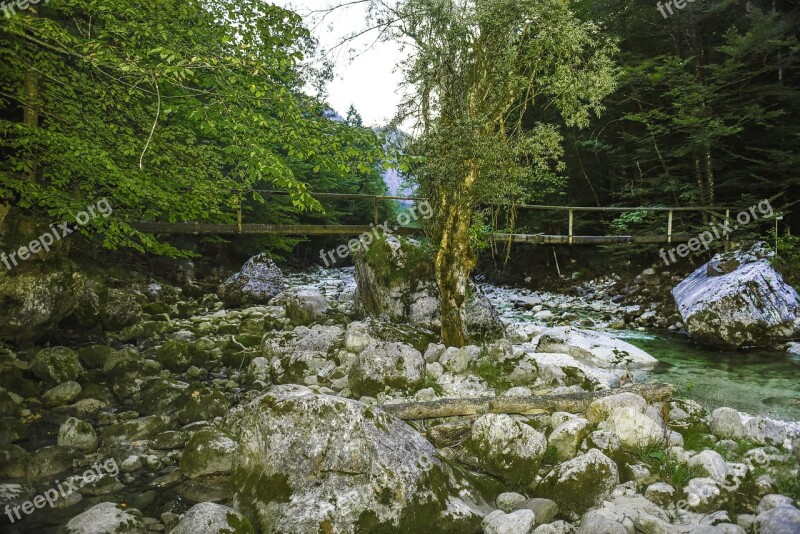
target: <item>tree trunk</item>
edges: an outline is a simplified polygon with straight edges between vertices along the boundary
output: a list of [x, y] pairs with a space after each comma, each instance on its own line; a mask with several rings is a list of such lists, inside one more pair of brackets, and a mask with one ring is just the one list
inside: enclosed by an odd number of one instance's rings
[[437, 254], [434, 263], [436, 278], [440, 294], [440, 306], [442, 342], [447, 346], [462, 347], [468, 344], [468, 335], [464, 313], [469, 277], [476, 264], [476, 258], [470, 247], [469, 237], [473, 209], [469, 196], [469, 189], [477, 178], [477, 166], [473, 165], [464, 182], [462, 190], [457, 192], [444, 192], [440, 213], [444, 222]]

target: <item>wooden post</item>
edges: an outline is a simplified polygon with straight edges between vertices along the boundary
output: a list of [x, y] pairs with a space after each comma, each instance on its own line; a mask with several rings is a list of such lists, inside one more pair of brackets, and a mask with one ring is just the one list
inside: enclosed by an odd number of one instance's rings
[[671, 209], [668, 213], [668, 238], [667, 242], [672, 244], [673, 222], [673, 212]]
[[569, 210], [569, 244], [571, 245], [573, 244], [574, 226], [574, 212], [573, 210]]
[[242, 231], [242, 207], [241, 196], [237, 195], [237, 230], [240, 234]]
[[728, 252], [730, 249], [730, 243], [731, 241], [729, 225], [730, 223], [730, 210], [726, 210], [725, 223], [725, 228], [728, 229], [728, 233], [726, 234], [725, 241], [725, 252]]

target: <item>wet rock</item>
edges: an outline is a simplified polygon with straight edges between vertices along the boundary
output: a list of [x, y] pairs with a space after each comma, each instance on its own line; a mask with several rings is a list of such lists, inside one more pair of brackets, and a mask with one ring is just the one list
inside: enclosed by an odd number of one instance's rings
[[483, 514], [466, 503], [485, 503], [467, 480], [453, 471], [438, 457], [434, 448], [409, 426], [379, 410], [348, 399], [314, 394], [307, 388], [299, 386], [278, 386], [233, 414], [238, 444], [232, 476], [237, 482], [235, 507], [255, 522], [254, 526], [259, 532], [290, 534], [323, 531], [333, 532], [408, 531], [462, 532], [475, 530]]
[[249, 520], [232, 508], [214, 503], [202, 503], [194, 506], [183, 516], [177, 526], [172, 530], [170, 534], [221, 534], [225, 533], [250, 534], [254, 532]]
[[384, 391], [385, 387], [400, 389], [408, 389], [419, 385], [424, 377], [425, 362], [420, 352], [409, 345], [402, 343], [396, 343], [378, 342], [371, 345], [362, 351], [350, 369], [349, 376], [350, 388], [357, 397], [366, 396], [372, 396]]
[[52, 446], [46, 446], [32, 453], [28, 465], [28, 476], [32, 479], [47, 479], [68, 471], [72, 469], [74, 461], [83, 459], [84, 455], [79, 451], [70, 447]]
[[717, 276], [709, 277], [707, 265], [698, 269], [671, 291], [686, 328], [693, 339], [706, 346], [726, 348], [735, 348], [773, 345], [790, 340], [799, 334], [796, 321], [800, 316], [800, 298], [795, 290], [784, 281], [780, 274], [775, 271], [768, 260], [751, 251], [747, 253], [739, 252], [732, 254], [715, 256], [710, 263], [715, 264], [735, 259], [740, 265], [728, 273], [722, 272]]
[[56, 384], [68, 381], [73, 381], [83, 374], [84, 370], [80, 363], [77, 353], [65, 347], [54, 347], [40, 350], [33, 359], [31, 366], [34, 373], [41, 379], [50, 384]]
[[85, 452], [90, 452], [94, 450], [97, 444], [97, 436], [95, 430], [88, 422], [72, 417], [70, 417], [63, 423], [59, 429], [57, 440], [58, 445], [64, 447], [70, 447]]
[[147, 530], [137, 510], [122, 510], [112, 503], [107, 502], [98, 504], [71, 519], [67, 524], [64, 530], [65, 534], [144, 534]]
[[230, 472], [233, 461], [234, 452], [236, 445], [229, 434], [219, 429], [209, 427], [200, 430], [194, 434], [187, 444], [180, 462], [181, 471], [189, 478], [195, 478], [207, 475], [226, 474]]
[[240, 307], [257, 304], [267, 304], [274, 297], [282, 291], [285, 284], [284, 275], [271, 259], [265, 254], [260, 254], [249, 259], [244, 265], [240, 271], [232, 276], [221, 285], [218, 293], [226, 307]]
[[81, 385], [73, 381], [69, 381], [58, 385], [44, 393], [42, 397], [43, 402], [46, 407], [51, 408], [68, 404], [78, 398], [82, 390]]
[[533, 511], [525, 509], [515, 511], [511, 513], [506, 513], [500, 510], [497, 510], [486, 516], [482, 521], [481, 526], [485, 534], [531, 534], [535, 525], [535, 516]]
[[611, 492], [619, 482], [619, 475], [617, 466], [612, 460], [595, 448], [584, 454], [557, 466], [545, 476], [536, 488], [536, 495], [542, 497], [550, 499], [557, 503], [560, 511], [565, 517], [577, 519], [590, 509], [600, 504]]

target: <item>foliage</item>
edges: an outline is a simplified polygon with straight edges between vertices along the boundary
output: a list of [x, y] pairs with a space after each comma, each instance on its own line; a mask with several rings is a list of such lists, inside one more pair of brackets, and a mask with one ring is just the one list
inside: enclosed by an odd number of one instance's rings
[[645, 447], [641, 447], [636, 449], [633, 454], [637, 461], [646, 464], [651, 470], [655, 474], [662, 480], [668, 483], [675, 488], [684, 488], [690, 480], [698, 476], [698, 470], [694, 467], [690, 467], [683, 463], [673, 459], [664, 448], [662, 444]]
[[796, 288], [800, 288], [800, 236], [787, 235], [777, 236], [774, 229], [768, 239], [768, 243], [772, 248], [777, 242], [776, 255], [772, 260], [773, 265], [783, 276], [787, 283]]
[[[174, 1], [65, 0], [26, 10], [4, 22], [0, 30], [0, 152], [0, 199], [25, 213], [49, 221], [68, 220], [98, 198], [106, 197], [114, 209], [114, 217], [93, 221], [93, 230], [100, 230], [106, 248], [129, 247], [145, 252], [177, 254], [178, 250], [132, 228], [128, 221], [143, 220], [233, 222], [233, 208], [242, 200], [261, 222], [283, 222], [299, 211], [322, 209], [310, 194], [309, 183], [374, 176], [383, 159], [382, 145], [373, 132], [331, 119], [324, 103], [302, 93], [301, 88], [312, 79], [300, 66], [315, 44], [297, 14], [256, 0]], [[275, 202], [252, 190], [276, 188], [290, 193], [285, 202]]]

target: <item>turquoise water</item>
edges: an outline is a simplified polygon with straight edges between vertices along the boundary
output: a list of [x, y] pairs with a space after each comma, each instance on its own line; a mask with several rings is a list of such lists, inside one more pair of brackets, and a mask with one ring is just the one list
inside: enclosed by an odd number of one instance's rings
[[695, 345], [687, 336], [671, 333], [647, 333], [626, 331], [616, 333], [619, 337], [653, 355], [660, 362], [651, 375], [652, 380], [669, 382], [676, 385], [680, 395], [696, 400], [709, 410], [725, 405], [753, 415], [762, 415], [783, 420], [800, 421], [800, 358], [786, 353], [761, 350], [743, 351], [710, 350]]

